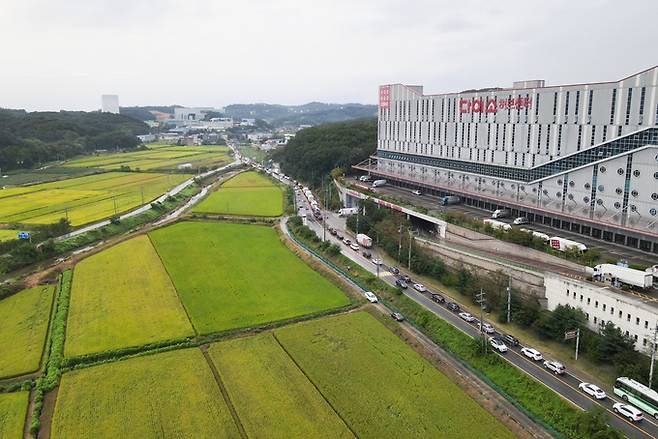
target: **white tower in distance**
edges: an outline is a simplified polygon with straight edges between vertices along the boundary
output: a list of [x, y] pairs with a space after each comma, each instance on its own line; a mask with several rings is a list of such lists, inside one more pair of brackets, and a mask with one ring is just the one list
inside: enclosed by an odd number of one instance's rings
[[102, 112], [106, 112], [116, 114], [120, 114], [119, 105], [119, 95], [102, 95]]

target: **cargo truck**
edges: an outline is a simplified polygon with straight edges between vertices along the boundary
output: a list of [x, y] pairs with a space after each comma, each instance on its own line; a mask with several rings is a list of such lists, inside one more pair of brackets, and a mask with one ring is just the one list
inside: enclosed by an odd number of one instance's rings
[[551, 247], [556, 250], [561, 251], [566, 251], [571, 248], [576, 248], [579, 252], [584, 252], [587, 250], [587, 246], [581, 243], [564, 238], [555, 236], [549, 238], [549, 242]]
[[491, 218], [497, 219], [509, 217], [510, 215], [510, 211], [503, 209], [497, 209], [492, 213]]
[[372, 247], [372, 239], [368, 236], [364, 234], [357, 234], [356, 238], [358, 243], [363, 247], [368, 248]]
[[381, 180], [377, 180], [373, 181], [372, 186], [374, 188], [386, 185], [387, 181], [384, 179], [379, 179]]
[[350, 208], [343, 208], [339, 209], [338, 213], [340, 217], [357, 214], [359, 209], [358, 207], [354, 207]]
[[442, 198], [441, 203], [443, 205], [449, 205], [460, 204], [462, 199], [458, 196], [453, 196], [455, 195], [451, 196], [446, 196]]
[[611, 264], [601, 264], [595, 266], [593, 276], [597, 279], [603, 281], [609, 281], [614, 284], [617, 281], [621, 283], [642, 288], [649, 288], [653, 286], [653, 273]]

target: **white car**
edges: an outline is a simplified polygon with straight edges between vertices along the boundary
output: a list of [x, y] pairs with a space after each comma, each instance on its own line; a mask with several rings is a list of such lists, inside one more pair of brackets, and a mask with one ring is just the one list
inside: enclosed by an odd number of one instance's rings
[[485, 324], [479, 324], [478, 327], [482, 329], [482, 331], [488, 334], [493, 334], [495, 333], [495, 329], [494, 328], [491, 324], [487, 323], [483, 323]]
[[535, 349], [526, 347], [522, 347], [521, 351], [525, 356], [536, 361], [540, 361], [544, 359], [541, 353]]
[[423, 284], [415, 283], [414, 285], [413, 283], [413, 288], [418, 291], [422, 293], [427, 291], [427, 289]]
[[459, 317], [468, 322], [472, 322], [475, 321], [475, 317], [474, 317], [469, 313], [465, 312], [461, 312], [457, 315], [459, 315]]
[[351, 249], [355, 251], [358, 251], [360, 249], [359, 245], [355, 243], [351, 243], [350, 246]]
[[374, 258], [370, 260], [372, 263], [379, 266], [383, 264], [383, 263], [382, 259], [378, 258]]
[[556, 374], [560, 375], [565, 373], [566, 369], [564, 365], [563, 364], [556, 361], [552, 361], [548, 360], [543, 362], [543, 364], [545, 368], [552, 371]]
[[364, 294], [367, 300], [372, 303], [377, 303], [378, 301], [378, 300], [377, 296], [373, 293], [369, 291], [368, 291], [364, 293]]
[[634, 422], [638, 422], [644, 419], [643, 413], [638, 409], [634, 406], [622, 403], [614, 403], [613, 408], [614, 412], [622, 416], [626, 417], [629, 421]]
[[596, 399], [599, 400], [605, 399], [607, 396], [605, 392], [597, 386], [593, 384], [584, 382], [578, 386], [582, 391]]
[[516, 225], [528, 224], [529, 220], [525, 217], [517, 217], [517, 218], [513, 220], [513, 224]]
[[411, 192], [413, 193], [413, 194], [418, 196], [422, 195], [421, 191], [419, 190], [415, 190]]
[[498, 338], [492, 337], [491, 336], [489, 340], [492, 347], [497, 350], [501, 353], [503, 353], [507, 352], [508, 348], [502, 340]]

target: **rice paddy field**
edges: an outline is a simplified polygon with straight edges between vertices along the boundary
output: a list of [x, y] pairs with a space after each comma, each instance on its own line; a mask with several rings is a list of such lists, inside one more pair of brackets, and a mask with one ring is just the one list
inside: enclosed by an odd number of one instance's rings
[[133, 173], [109, 172], [53, 182], [0, 190], [0, 222], [30, 224], [46, 224], [55, 222], [67, 216], [73, 226], [78, 226], [125, 212], [142, 204], [142, 199], [146, 204], [190, 177], [186, 174]]
[[202, 334], [252, 326], [319, 312], [348, 305], [351, 301], [337, 287], [311, 268], [284, 246], [275, 230], [271, 227], [224, 223], [183, 222], [150, 232], [151, 239], [166, 268], [196, 330]]
[[71, 357], [180, 338], [193, 335], [194, 331], [179, 300], [175, 289], [148, 237], [141, 235], [83, 260], [75, 268], [72, 287], [65, 348], [65, 356]]
[[22, 375], [33, 372], [39, 369], [49, 323], [54, 291], [54, 286], [40, 286], [24, 290], [0, 301], [0, 378]]
[[230, 398], [249, 438], [266, 438], [270, 437], [285, 438], [354, 438], [354, 435], [313, 385], [296, 366], [274, 338], [271, 332], [255, 336], [236, 339], [216, 344], [209, 349], [209, 353], [221, 376]]
[[513, 434], [502, 424], [467, 395], [455, 384], [367, 313], [361, 312], [315, 320], [281, 328], [274, 331], [275, 337], [291, 358], [357, 435], [362, 438], [390, 438], [413, 437], [442, 438], [514, 438]]
[[196, 349], [186, 349], [140, 357], [69, 372], [63, 375], [57, 396], [51, 428], [51, 439], [176, 438], [231, 438], [239, 439], [240, 435], [209, 367], [200, 350]]
[[244, 216], [252, 216], [273, 217], [280, 216], [283, 212], [283, 192], [281, 187], [268, 178], [256, 172], [251, 171], [241, 173], [223, 183], [217, 191], [212, 193], [192, 210], [198, 213], [221, 214]]
[[29, 392], [17, 392], [15, 393], [6, 393], [0, 394], [0, 439], [19, 439], [23, 438], [23, 432], [24, 424], [28, 407], [28, 400]]
[[229, 162], [229, 148], [224, 146], [196, 146], [190, 147], [184, 146], [156, 145], [155, 147], [140, 151], [121, 153], [110, 153], [84, 157], [68, 161], [64, 166], [68, 168], [92, 168], [108, 170], [117, 170], [127, 166], [132, 170], [150, 171], [155, 170], [168, 170], [175, 169], [180, 165], [189, 163], [193, 168], [215, 166]]
[[0, 229], [0, 242], [12, 240], [17, 239], [17, 235], [19, 231], [20, 230], [4, 229]]

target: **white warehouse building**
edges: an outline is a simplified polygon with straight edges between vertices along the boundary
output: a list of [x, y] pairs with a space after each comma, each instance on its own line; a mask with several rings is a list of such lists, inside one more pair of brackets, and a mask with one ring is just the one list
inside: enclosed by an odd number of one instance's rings
[[354, 167], [380, 176], [400, 186], [419, 187], [437, 195], [459, 195], [466, 204], [488, 209], [508, 208], [515, 214], [539, 223], [658, 254], [658, 66], [617, 81], [570, 85], [548, 86], [541, 80], [516, 82], [511, 89], [493, 88], [436, 95], [424, 95], [422, 86], [384, 85], [379, 87], [378, 143], [376, 155]]
[[635, 339], [635, 346], [638, 351], [649, 354], [652, 344], [653, 330], [658, 324], [658, 300], [650, 296], [639, 293], [634, 294], [621, 292], [610, 286], [580, 280], [557, 274], [545, 273], [544, 283], [548, 310], [552, 311], [559, 305], [569, 305], [582, 310], [587, 315], [587, 324], [590, 329], [596, 331], [607, 322], [611, 322], [627, 335]]

